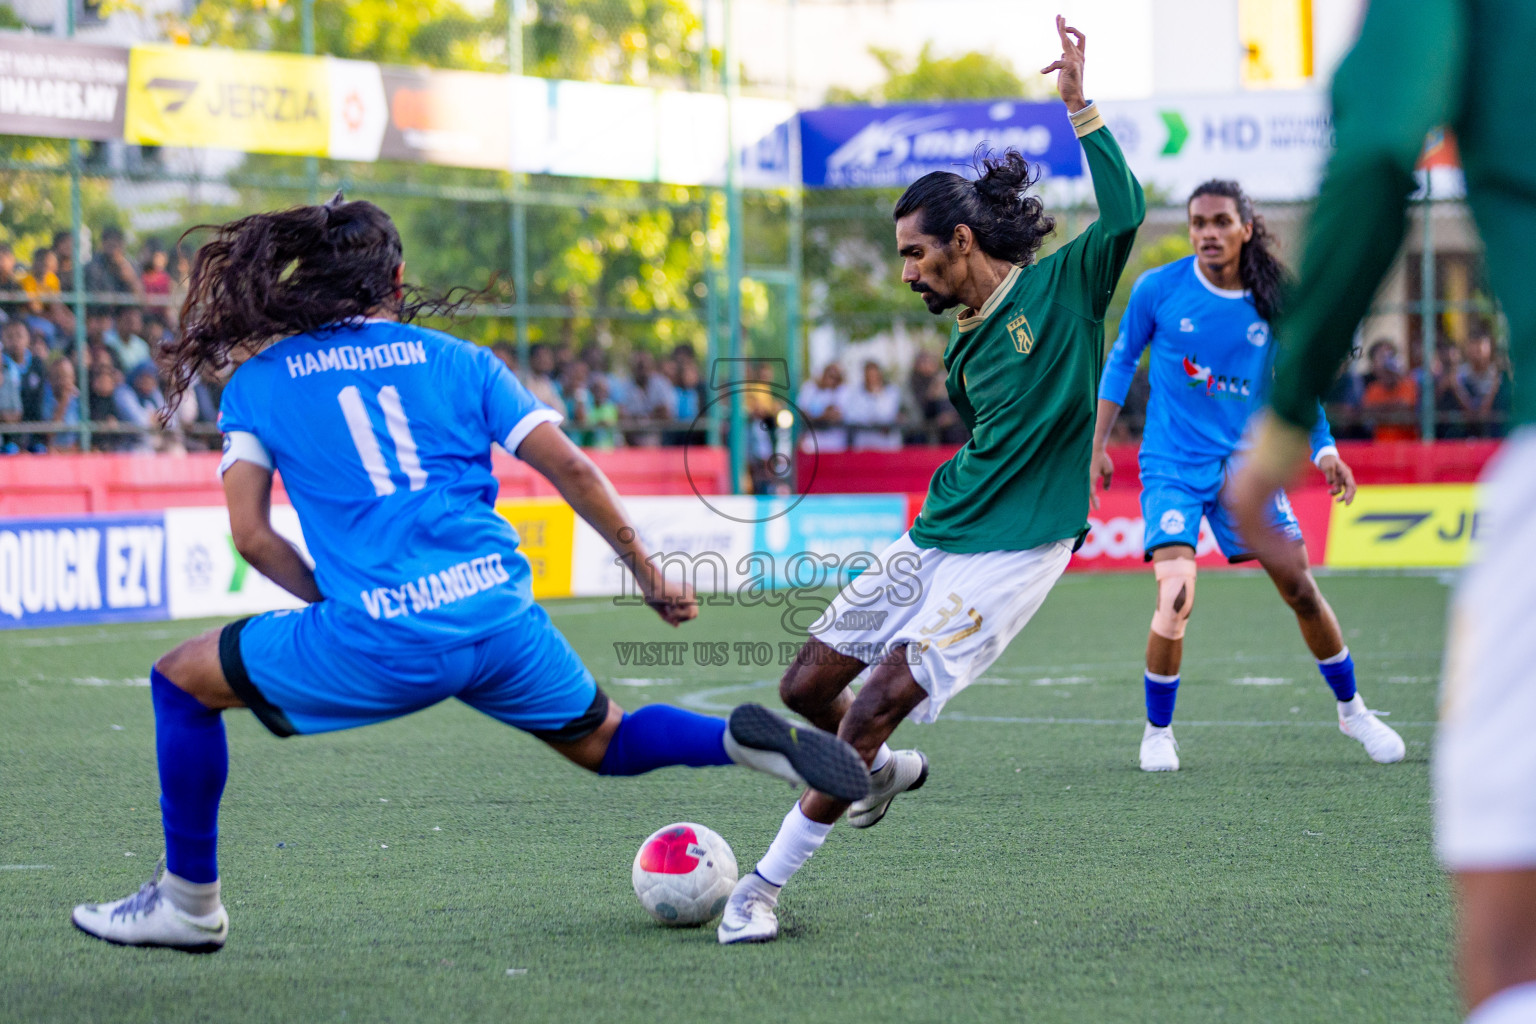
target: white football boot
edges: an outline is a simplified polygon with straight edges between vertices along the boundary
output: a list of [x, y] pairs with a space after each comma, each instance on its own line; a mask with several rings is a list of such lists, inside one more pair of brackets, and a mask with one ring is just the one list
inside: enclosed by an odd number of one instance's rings
[[166, 947], [190, 953], [213, 953], [223, 948], [228, 936], [228, 916], [222, 904], [214, 912], [200, 916], [188, 914], [174, 906], [161, 885], [164, 879], [163, 862], [155, 878], [145, 883], [136, 893], [111, 903], [78, 905], [70, 918], [77, 928], [90, 935], [116, 945]]
[[778, 937], [779, 926], [776, 914], [777, 898], [780, 887], [773, 886], [754, 871], [739, 880], [730, 895], [717, 931], [719, 944], [758, 943], [774, 941]]
[[882, 820], [895, 797], [901, 793], [914, 791], [922, 787], [929, 774], [928, 759], [919, 750], [897, 750], [892, 752], [890, 759], [881, 769], [870, 773], [870, 792], [867, 797], [852, 804], [847, 813], [848, 824], [854, 828], [868, 828]]
[[1350, 701], [1338, 702], [1339, 728], [1343, 734], [1359, 741], [1373, 761], [1384, 764], [1400, 762], [1405, 756], [1405, 744], [1399, 734], [1380, 720], [1378, 716], [1389, 713], [1368, 709], [1358, 691]]
[[1172, 732], [1171, 725], [1159, 728], [1148, 722], [1145, 727], [1140, 747], [1140, 766], [1143, 771], [1152, 772], [1175, 771], [1179, 770], [1180, 764], [1177, 752], [1178, 746]]

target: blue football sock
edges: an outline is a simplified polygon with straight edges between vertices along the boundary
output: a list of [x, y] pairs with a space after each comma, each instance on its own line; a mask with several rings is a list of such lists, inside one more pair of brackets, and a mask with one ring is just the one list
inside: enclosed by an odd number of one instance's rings
[[1145, 698], [1148, 722], [1155, 727], [1160, 728], [1170, 726], [1173, 715], [1180, 675], [1160, 675], [1148, 671], [1144, 675]]
[[701, 715], [666, 705], [648, 705], [624, 715], [608, 746], [599, 771], [603, 775], [627, 776], [642, 774], [661, 767], [680, 765], [701, 767], [732, 764], [724, 748], [725, 720]]
[[1339, 654], [1329, 659], [1318, 662], [1319, 670], [1339, 701], [1350, 701], [1356, 694], [1354, 664], [1347, 645]]
[[166, 843], [167, 871], [193, 883], [209, 883], [218, 879], [216, 854], [218, 805], [228, 775], [228, 754], [224, 726], [219, 711], [211, 711], [152, 667], [150, 678], [156, 725], [156, 750], [162, 794], [160, 799]]

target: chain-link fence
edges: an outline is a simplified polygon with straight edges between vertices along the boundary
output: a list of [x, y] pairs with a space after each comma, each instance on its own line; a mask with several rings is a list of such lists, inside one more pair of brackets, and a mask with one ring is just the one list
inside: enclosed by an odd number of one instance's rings
[[[133, 416], [130, 392], [140, 385], [139, 405], [153, 404], [152, 378], [138, 373], [149, 345], [172, 330], [189, 249], [177, 241], [188, 227], [324, 198], [339, 188], [384, 205], [401, 228], [410, 278], [432, 289], [489, 287], [488, 296], [453, 331], [491, 345], [566, 410], [579, 440], [599, 445], [727, 437], [719, 419], [776, 412], [713, 402], [709, 367], [718, 356], [776, 361], [780, 395], [835, 360], [847, 376], [864, 380], [867, 362], [902, 391], [905, 441], [951, 443], [961, 438], [931, 356], [942, 351], [948, 324], [929, 315], [899, 281], [890, 217], [896, 190], [749, 190], [576, 178], [391, 161], [362, 162], [10, 137], [0, 143], [0, 307], [37, 327], [27, 339], [41, 365], [68, 356], [75, 394], [61, 382], [66, 370], [38, 368], [28, 379], [22, 422], [7, 429], [4, 445], [16, 449], [192, 447], [215, 440], [216, 381], [166, 431]], [[825, 87], [795, 19], [890, 14], [891, 5], [736, 0], [503, 0], [473, 9], [447, 0], [388, 7], [328, 1], [204, 0], [116, 9], [76, 4], [79, 33], [261, 50], [323, 53], [362, 60], [701, 91], [735, 90], [793, 97], [802, 104], [972, 98], [1046, 92], [1039, 78], [994, 55], [871, 49], [868, 83]], [[1341, 436], [1464, 436], [1499, 432], [1509, 393], [1496, 312], [1484, 279], [1478, 245], [1460, 203], [1443, 202], [1428, 223], [1417, 213], [1404, 253], [1361, 332], [1361, 364], [1342, 380], [1331, 411]], [[1107, 321], [1111, 342], [1131, 283], [1144, 270], [1188, 253], [1182, 205], [1162, 203], [1151, 210]], [[17, 1], [0, 7], [4, 24], [48, 30], [61, 6]], [[1264, 208], [1294, 263], [1303, 206]], [[1074, 237], [1094, 216], [1089, 208], [1057, 208], [1058, 240]], [[644, 381], [663, 376], [676, 401], [648, 401]], [[727, 53], [731, 17], [736, 37], [754, 40], [739, 59]], [[1122, 420], [1134, 431], [1145, 387]], [[1491, 355], [1478, 338], [1493, 334]]]

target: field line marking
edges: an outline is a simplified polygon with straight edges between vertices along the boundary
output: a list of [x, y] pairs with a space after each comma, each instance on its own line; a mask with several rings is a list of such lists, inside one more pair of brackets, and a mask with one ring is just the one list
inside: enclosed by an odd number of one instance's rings
[[53, 867], [50, 865], [39, 865], [16, 864], [12, 865], [0, 865], [0, 871], [7, 870], [47, 870]]
[[[985, 716], [955, 712], [941, 714], [936, 722], [974, 722], [1007, 724], [1132, 726], [1144, 724], [1145, 719], [1098, 719], [1088, 718]], [[1268, 721], [1236, 720], [1227, 721], [1205, 720], [1180, 720], [1176, 721], [1180, 727], [1193, 726], [1208, 727], [1276, 727], [1293, 726], [1337, 728], [1337, 721], [1273, 720]], [[1436, 727], [1437, 722], [1390, 722], [1394, 728], [1411, 727]]]
[[[937, 722], [962, 722], [1000, 724], [1057, 725], [1136, 726], [1144, 723], [1144, 719], [1109, 719], [1062, 717], [997, 716], [977, 715], [960, 712], [947, 712], [940, 715]], [[679, 703], [694, 710], [719, 713], [731, 710], [734, 704], [719, 702], [719, 698], [756, 691], [778, 685], [773, 680], [758, 680], [751, 682], [710, 688], [680, 696]], [[1337, 721], [1276, 720], [1260, 721], [1179, 720], [1179, 726], [1268, 728], [1290, 726], [1337, 728]], [[1434, 728], [1437, 722], [1405, 722], [1391, 722], [1394, 727]]]

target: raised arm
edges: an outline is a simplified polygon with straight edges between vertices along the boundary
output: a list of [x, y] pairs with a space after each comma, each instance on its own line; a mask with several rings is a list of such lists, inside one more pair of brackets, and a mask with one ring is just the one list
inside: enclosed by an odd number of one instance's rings
[[1087, 312], [1095, 319], [1102, 319], [1130, 253], [1136, 232], [1145, 217], [1145, 199], [1141, 186], [1131, 172], [1118, 145], [1105, 126], [1096, 106], [1086, 101], [1082, 86], [1086, 37], [1057, 16], [1057, 28], [1063, 48], [1062, 56], [1041, 72], [1059, 71], [1057, 87], [1085, 153], [1099, 209], [1099, 218], [1059, 253], [1070, 273], [1079, 280], [1086, 293]]

